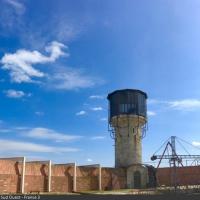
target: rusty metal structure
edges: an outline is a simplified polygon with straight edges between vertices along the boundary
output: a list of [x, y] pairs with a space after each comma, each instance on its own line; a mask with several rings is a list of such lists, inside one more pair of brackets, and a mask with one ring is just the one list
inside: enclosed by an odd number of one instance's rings
[[[162, 161], [164, 160], [168, 160], [171, 173], [171, 180], [172, 186], [176, 189], [178, 185], [178, 179], [177, 172], [177, 168], [182, 167], [184, 167], [184, 160], [188, 161], [189, 159], [190, 161], [191, 167], [195, 160], [200, 160], [200, 155], [191, 155], [187, 150], [182, 143], [183, 142], [188, 143], [186, 144], [193, 145], [188, 142], [182, 139], [175, 136], [172, 136], [164, 142], [159, 149], [155, 152], [151, 158], [152, 161], [159, 160], [157, 167], [157, 169], [159, 168]], [[176, 143], [180, 143], [179, 144], [184, 150], [187, 154], [178, 154], [178, 153], [176, 149]], [[157, 153], [163, 146], [164, 148], [162, 154], [157, 154]]]

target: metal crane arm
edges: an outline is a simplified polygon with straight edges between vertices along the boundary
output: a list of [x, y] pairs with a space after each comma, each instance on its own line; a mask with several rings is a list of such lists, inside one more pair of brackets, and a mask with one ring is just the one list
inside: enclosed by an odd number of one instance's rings
[[[152, 162], [153, 161], [157, 159], [162, 159], [160, 158], [165, 159], [174, 159], [174, 156], [172, 155], [153, 155], [151, 158]], [[178, 155], [178, 158], [183, 159], [200, 159], [200, 155]]]

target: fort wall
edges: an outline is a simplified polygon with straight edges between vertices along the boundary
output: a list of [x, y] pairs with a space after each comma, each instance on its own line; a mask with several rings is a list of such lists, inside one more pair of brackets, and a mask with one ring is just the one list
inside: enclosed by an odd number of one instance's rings
[[[76, 166], [76, 172], [74, 164], [51, 164], [51, 176], [49, 180], [49, 165], [41, 161], [42, 162], [26, 162], [25, 167], [24, 193], [41, 192], [48, 192], [49, 182], [50, 179], [50, 186], [51, 192], [65, 193], [70, 192], [76, 191], [78, 192], [92, 190], [112, 190], [123, 189], [127, 188], [126, 181], [127, 174], [125, 168], [110, 168], [95, 166]], [[16, 161], [10, 160], [0, 160], [0, 193], [21, 193], [22, 163]], [[180, 185], [200, 185], [200, 166], [194, 166], [192, 167], [186, 167], [176, 168], [177, 184]], [[169, 186], [172, 184], [172, 173], [170, 168], [159, 168], [157, 171], [157, 180], [160, 187], [162, 185]], [[74, 183], [74, 182], [76, 180], [76, 189]]]

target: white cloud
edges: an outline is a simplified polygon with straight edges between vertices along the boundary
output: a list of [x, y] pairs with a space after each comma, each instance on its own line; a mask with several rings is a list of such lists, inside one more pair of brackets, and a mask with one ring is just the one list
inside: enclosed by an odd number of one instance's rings
[[60, 90], [72, 90], [77, 89], [88, 88], [93, 86], [96, 84], [96, 80], [93, 79], [93, 78], [83, 74], [79, 70], [71, 69], [67, 68], [64, 72], [57, 72], [51, 76], [49, 76], [47, 82], [48, 80], [47, 87], [48, 87]]
[[[101, 84], [105, 82], [104, 81], [86, 74], [80, 69], [75, 69], [73, 68], [60, 66], [60, 65], [53, 68], [48, 68], [49, 70], [44, 71], [33, 66], [36, 65], [55, 62], [59, 57], [64, 56], [68, 56], [69, 54], [64, 52], [62, 48], [68, 48], [65, 45], [56, 41], [52, 41], [49, 45], [45, 47], [45, 51], [50, 54], [47, 56], [43, 54], [36, 50], [32, 51], [21, 49], [18, 50], [14, 53], [7, 53], [2, 57], [0, 61], [2, 65], [1, 68], [4, 70], [8, 70], [11, 78], [12, 82], [20, 83], [24, 82], [31, 83], [40, 83], [45, 89], [68, 90], [74, 90], [93, 87], [97, 84]], [[98, 98], [97, 97], [92, 98]]]
[[51, 42], [51, 44], [45, 48], [46, 52], [50, 53], [50, 56], [45, 58], [44, 56], [44, 62], [53, 62], [61, 56], [65, 55], [69, 56], [70, 55], [62, 51], [63, 48], [69, 48], [63, 44], [56, 41], [52, 41], [54, 42]]
[[10, 133], [11, 131], [11, 129], [10, 129], [2, 128], [4, 129], [0, 129], [0, 132], [3, 133]]
[[54, 31], [54, 34], [59, 40], [64, 41], [71, 41], [77, 37], [83, 30], [82, 26], [80, 24], [72, 22], [69, 21], [69, 17], [68, 19], [66, 19], [62, 17], [59, 19], [58, 19], [54, 22], [56, 27], [53, 31]]
[[39, 116], [43, 116], [44, 114], [44, 112], [38, 111], [36, 111], [35, 114]]
[[5, 93], [7, 97], [11, 98], [15, 98], [30, 97], [31, 95], [31, 93], [29, 93], [27, 94], [22, 91], [12, 90], [14, 89], [10, 89], [3, 92]]
[[99, 119], [102, 121], [107, 121], [108, 120], [105, 116], [104, 118]]
[[13, 129], [18, 130], [26, 130], [31, 129], [29, 127], [21, 126], [20, 127], [16, 127]]
[[16, 0], [6, 0], [3, 2], [5, 2], [11, 6], [11, 7], [15, 9], [17, 13], [21, 14], [25, 12], [25, 6], [20, 2]]
[[0, 28], [1, 30], [0, 35], [7, 36], [9, 36], [10, 33], [13, 33], [18, 35], [18, 32], [23, 23], [22, 21], [23, 19], [23, 15], [25, 11], [25, 7], [22, 3], [22, 0], [21, 0], [19, 4], [19, 1], [9, 0], [0, 0]]
[[[4, 37], [9, 37], [10, 35], [14, 35], [20, 40], [22, 40], [21, 36], [22, 34], [27, 35], [27, 31], [24, 29], [28, 29], [28, 28], [25, 24], [24, 18], [24, 14], [26, 10], [24, 0], [0, 0], [0, 35]], [[25, 40], [22, 41], [25, 42]]]
[[156, 112], [152, 111], [147, 111], [147, 115], [150, 116], [155, 116], [156, 114]]
[[85, 161], [90, 162], [94, 161], [90, 158], [89, 158]]
[[171, 109], [172, 108], [178, 110], [188, 111], [200, 108], [200, 100], [196, 99], [182, 99], [184, 100], [180, 100], [168, 102], [168, 103]]
[[30, 51], [22, 49], [18, 50], [14, 53], [13, 54], [9, 53], [7, 53], [2, 57], [1, 62], [3, 64], [2, 69], [11, 71], [10, 72], [11, 80], [18, 83], [25, 82], [35, 82], [34, 78], [33, 77], [37, 78], [41, 78], [45, 76], [46, 76], [43, 72], [33, 67], [32, 65], [37, 64], [41, 64], [51, 62], [53, 62], [61, 56], [66, 55], [68, 55], [62, 51], [62, 49], [67, 47], [65, 45], [56, 41], [53, 41], [45, 48], [46, 52], [51, 54], [48, 56], [46, 56], [35, 50], [36, 51]]
[[103, 99], [105, 97], [102, 95], [92, 95], [88, 97], [91, 99]]
[[80, 69], [76, 69], [68, 67], [58, 66], [50, 68], [44, 72], [43, 70], [36, 68], [35, 64], [36, 65], [55, 62], [59, 57], [64, 56], [70, 55], [62, 50], [69, 48], [63, 44], [56, 41], [52, 41], [49, 45], [45, 47], [45, 51], [50, 55], [48, 56], [43, 54], [36, 50], [32, 51], [21, 49], [18, 50], [14, 53], [7, 53], [2, 57], [0, 61], [2, 65], [1, 68], [4, 70], [8, 70], [11, 78], [12, 82], [20, 83], [24, 82], [31, 83], [40, 83], [45, 89], [68, 90], [73, 90], [92, 87], [97, 84], [101, 84], [105, 82], [104, 81], [86, 74]]
[[95, 136], [90, 138], [92, 139], [90, 140], [100, 140], [105, 139], [105, 136]]
[[162, 103], [162, 101], [155, 99], [147, 99], [147, 103], [150, 104], [155, 104]]
[[200, 146], [200, 142], [194, 141], [193, 140], [192, 145], [195, 146], [199, 147]]
[[165, 100], [167, 101], [165, 101], [153, 99], [149, 99], [151, 100], [148, 100], [148, 104], [156, 104], [154, 105], [164, 106], [166, 108], [175, 110], [186, 111], [194, 111], [196, 109], [200, 109], [200, 100], [198, 99], [185, 99], [170, 101]]
[[103, 108], [99, 106], [100, 107], [95, 107], [91, 108], [91, 110], [96, 111], [102, 111], [103, 109]]
[[63, 142], [64, 141], [69, 141], [79, 139], [81, 138], [81, 136], [69, 135], [68, 135], [61, 133], [55, 131], [50, 129], [40, 127], [36, 127], [38, 128], [34, 128], [29, 130], [24, 131], [23, 135], [28, 137], [37, 138], [35, 139], [40, 139], [55, 140]]
[[43, 145], [28, 142], [20, 141], [4, 140], [0, 140], [0, 151], [3, 152], [12, 152], [10, 151], [17, 152], [22, 152], [20, 151], [27, 152], [32, 152], [49, 153], [54, 153], [75, 152], [79, 151], [79, 150], [75, 148], [59, 147]]
[[77, 116], [84, 115], [86, 114], [86, 111], [82, 111], [84, 110], [81, 111], [76, 113]]

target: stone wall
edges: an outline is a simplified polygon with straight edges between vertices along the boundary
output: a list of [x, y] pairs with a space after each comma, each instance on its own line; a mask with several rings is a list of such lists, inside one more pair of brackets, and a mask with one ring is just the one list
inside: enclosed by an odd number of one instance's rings
[[115, 143], [115, 167], [127, 167], [134, 164], [138, 164], [142, 162], [142, 148], [141, 143], [142, 137], [142, 132], [141, 128], [145, 122], [145, 120], [143, 117], [128, 115], [121, 115], [116, 117], [112, 117], [112, 121], [111, 123], [115, 130], [115, 138], [116, 136]]
[[136, 187], [138, 186], [136, 185], [135, 184], [134, 177], [134, 173], [137, 172], [141, 173], [140, 174], [140, 187], [137, 187], [140, 188], [146, 188], [147, 186], [148, 181], [149, 183], [148, 174], [148, 170], [145, 166], [139, 165], [133, 165], [131, 166], [127, 169], [127, 187], [129, 188], [138, 188]]

